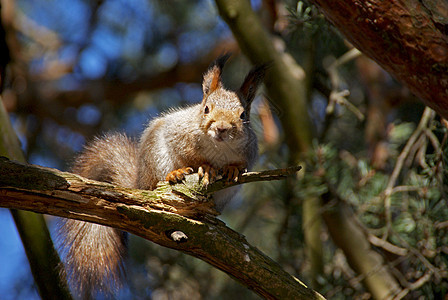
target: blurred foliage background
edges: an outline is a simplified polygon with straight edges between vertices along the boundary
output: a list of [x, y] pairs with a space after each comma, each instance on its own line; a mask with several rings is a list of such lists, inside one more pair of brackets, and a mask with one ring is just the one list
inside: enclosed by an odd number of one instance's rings
[[[347, 209], [372, 250], [383, 262], [371, 272], [385, 271], [399, 284], [396, 299], [443, 299], [448, 291], [448, 209], [446, 197], [448, 176], [445, 165], [448, 160], [446, 123], [424, 106], [406, 89], [374, 63], [351, 46], [308, 1], [286, 1], [252, 0], [251, 5], [271, 35], [275, 46], [288, 52], [303, 69], [306, 75], [307, 113], [311, 121], [313, 141], [308, 152], [301, 154], [301, 162], [306, 169], [293, 181], [253, 183], [245, 186], [241, 197], [227, 208], [221, 217], [230, 227], [245, 235], [248, 241], [279, 262], [287, 271], [310, 284], [324, 296], [334, 299], [370, 299], [373, 292], [363, 284], [366, 275], [354, 270], [349, 252], [336, 241], [341, 235], [328, 219], [332, 212]], [[137, 138], [151, 118], [168, 109], [201, 101], [201, 77], [210, 62], [220, 54], [230, 51], [233, 55], [224, 72], [224, 81], [228, 87], [236, 88], [250, 67], [249, 61], [241, 52], [227, 24], [221, 19], [214, 1], [107, 0], [101, 1], [71, 0], [2, 0], [1, 14], [8, 52], [2, 50], [1, 57], [9, 61], [3, 86], [2, 99], [30, 163], [66, 170], [86, 142], [106, 131], [121, 131]], [[201, 261], [131, 236], [128, 263], [128, 284], [116, 295], [117, 299], [256, 299], [256, 295], [226, 275]], [[259, 138], [260, 156], [256, 169], [280, 168], [291, 163], [291, 154], [285, 141], [290, 133], [283, 130], [282, 123], [285, 108], [262, 92], [253, 106], [252, 122]], [[319, 200], [319, 214], [324, 220], [316, 235], [321, 246], [317, 265], [308, 258], [304, 235], [303, 203], [307, 199]], [[1, 287], [1, 299], [38, 299], [30, 273], [24, 272], [15, 277], [6, 266], [1, 276], [9, 279]], [[8, 262], [14, 238], [0, 244], [2, 261]], [[1, 209], [0, 219], [9, 222], [8, 210]], [[54, 217], [47, 217], [50, 229], [54, 227]], [[352, 244], [360, 243], [353, 234]]]

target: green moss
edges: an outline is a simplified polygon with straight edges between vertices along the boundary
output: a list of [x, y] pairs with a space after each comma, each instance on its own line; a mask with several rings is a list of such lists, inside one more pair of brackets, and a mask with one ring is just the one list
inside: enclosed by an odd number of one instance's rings
[[[12, 187], [35, 190], [45, 190], [62, 189], [67, 188], [69, 184], [66, 179], [49, 171], [42, 168], [32, 167], [23, 164], [13, 163], [7, 157], [0, 157], [0, 174], [6, 174], [9, 176], [0, 176], [0, 187]], [[19, 182], [16, 178], [20, 176], [21, 180]]]

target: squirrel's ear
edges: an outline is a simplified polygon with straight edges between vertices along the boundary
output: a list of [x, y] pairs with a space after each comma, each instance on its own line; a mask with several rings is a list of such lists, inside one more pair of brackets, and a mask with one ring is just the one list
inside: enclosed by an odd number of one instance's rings
[[244, 103], [247, 108], [250, 108], [250, 105], [254, 98], [258, 87], [262, 82], [264, 78], [267, 69], [269, 68], [270, 64], [265, 63], [265, 64], [258, 65], [252, 68], [246, 77], [244, 81], [239, 90], [239, 94], [242, 96]]
[[217, 89], [221, 87], [222, 87], [221, 76], [224, 65], [229, 58], [231, 54], [226, 54], [221, 56], [212, 63], [207, 71], [204, 75], [203, 78], [203, 82], [202, 84], [204, 97], [210, 94]]

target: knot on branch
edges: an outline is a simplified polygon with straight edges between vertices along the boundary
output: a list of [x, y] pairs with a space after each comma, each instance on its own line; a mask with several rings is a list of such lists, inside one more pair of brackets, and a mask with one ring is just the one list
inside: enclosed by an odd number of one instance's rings
[[174, 231], [171, 230], [166, 232], [167, 237], [174, 241], [174, 242], [179, 243], [183, 243], [187, 241], [188, 240], [188, 236], [183, 232], [178, 230]]

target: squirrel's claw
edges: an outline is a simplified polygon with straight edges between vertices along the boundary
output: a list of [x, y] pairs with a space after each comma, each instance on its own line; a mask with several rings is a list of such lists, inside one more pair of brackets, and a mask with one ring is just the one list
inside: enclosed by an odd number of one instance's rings
[[186, 175], [193, 173], [193, 168], [189, 167], [186, 167], [171, 171], [166, 177], [166, 181], [168, 181], [171, 183], [176, 183], [181, 181], [185, 178], [185, 174]]
[[207, 187], [210, 183], [215, 181], [216, 179], [217, 174], [216, 169], [211, 166], [207, 164], [203, 164], [198, 168], [198, 172], [199, 178], [202, 178], [202, 182], [205, 187]]
[[229, 165], [222, 168], [222, 172], [223, 178], [230, 182], [237, 182], [239, 177], [241, 173], [243, 173], [244, 168], [234, 165]]

